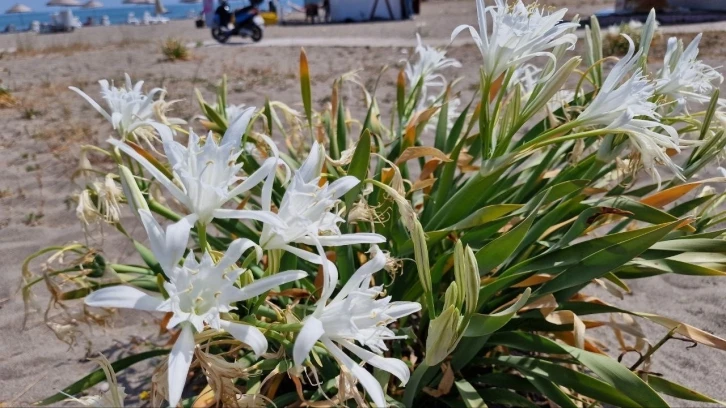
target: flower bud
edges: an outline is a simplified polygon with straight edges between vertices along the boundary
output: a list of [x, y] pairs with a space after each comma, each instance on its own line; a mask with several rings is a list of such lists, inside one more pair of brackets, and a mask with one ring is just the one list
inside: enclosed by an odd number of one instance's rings
[[131, 208], [133, 213], [138, 216], [138, 210], [144, 210], [149, 211], [148, 205], [136, 182], [132, 173], [125, 165], [119, 165], [119, 172], [122, 189], [128, 204]]
[[[428, 335], [426, 341], [426, 352], [425, 361], [428, 366], [435, 366], [444, 360], [456, 347], [461, 337], [458, 333], [458, 328], [460, 321], [459, 310], [451, 304], [444, 310], [442, 314], [430, 321]], [[449, 290], [446, 292], [448, 297]]]

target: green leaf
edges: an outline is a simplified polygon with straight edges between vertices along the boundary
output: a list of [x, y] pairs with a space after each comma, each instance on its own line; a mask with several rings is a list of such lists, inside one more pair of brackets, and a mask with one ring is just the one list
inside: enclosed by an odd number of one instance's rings
[[477, 392], [475, 388], [466, 380], [462, 379], [463, 380], [456, 381], [455, 385], [464, 403], [467, 408], [486, 408], [487, 406], [481, 397]]
[[655, 390], [663, 394], [680, 399], [691, 401], [714, 403], [726, 406], [725, 402], [717, 400], [679, 384], [658, 376], [650, 374], [647, 374], [647, 383]]
[[464, 337], [479, 337], [492, 334], [508, 323], [514, 316], [527, 302], [531, 293], [531, 288], [526, 288], [519, 299], [513, 304], [500, 312], [487, 315], [481, 314], [473, 314], [470, 322], [464, 333]]
[[[37, 405], [47, 405], [59, 402], [65, 400], [70, 395], [75, 395], [101, 382], [106, 380], [105, 372], [101, 369], [97, 369], [78, 381], [65, 388], [60, 392], [53, 395], [37, 403]], [[160, 349], [145, 352], [126, 357], [116, 361], [112, 364], [113, 370], [117, 373], [137, 363], [147, 359], [168, 354], [170, 350], [166, 349]]]
[[[356, 177], [360, 180], [364, 180], [367, 174], [370, 160], [371, 146], [371, 133], [367, 129], [362, 132], [348, 168], [347, 175]], [[345, 194], [346, 211], [350, 211], [353, 203], [363, 187], [360, 184], [355, 187]]]
[[345, 117], [345, 113], [342, 98], [339, 98], [337, 111], [336, 126], [336, 133], [335, 138], [331, 139], [331, 145], [334, 140], [335, 142], [335, 147], [336, 151], [332, 151], [338, 156], [333, 158], [338, 160], [342, 151], [346, 150], [347, 138], [347, 129]]
[[581, 259], [551, 280], [543, 284], [534, 294], [540, 296], [586, 283], [616, 269], [637, 256], [659, 241], [669, 232], [676, 228], [682, 222], [678, 220], [670, 223], [658, 225], [656, 229], [640, 236], [606, 248], [584, 258], [580, 253]]
[[444, 100], [441, 106], [438, 119], [435, 136], [434, 145], [435, 148], [443, 152], [445, 148], [446, 139], [448, 128], [449, 94], [448, 89], [444, 96]]
[[539, 391], [543, 395], [558, 406], [564, 408], [578, 408], [578, 405], [574, 403], [570, 397], [565, 393], [553, 382], [544, 378], [536, 376], [527, 376], [527, 378]]
[[489, 388], [487, 389], [480, 389], [478, 392], [482, 399], [490, 403], [511, 407], [536, 408], [540, 407], [526, 398], [516, 393], [504, 388]]
[[495, 239], [475, 253], [480, 273], [487, 273], [506, 261], [517, 249], [534, 221], [536, 214], [534, 211], [530, 216], [525, 219], [509, 231]]
[[632, 399], [643, 407], [653, 408], [658, 407], [668, 407], [668, 405], [655, 391], [630, 370], [613, 359], [607, 356], [590, 352], [563, 344], [562, 347], [570, 354], [604, 380], [614, 386], [618, 391]]

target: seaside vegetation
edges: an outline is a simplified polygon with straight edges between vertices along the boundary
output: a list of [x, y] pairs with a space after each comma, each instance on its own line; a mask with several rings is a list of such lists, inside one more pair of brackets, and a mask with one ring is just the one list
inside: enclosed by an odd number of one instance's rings
[[[699, 177], [716, 166], [726, 146], [723, 102], [719, 97], [720, 74], [698, 59], [699, 35], [688, 45], [669, 38], [664, 61], [650, 62], [648, 56], [656, 28], [655, 12], [650, 14], [636, 42], [625, 33], [627, 48], [619, 58], [605, 53], [596, 17], [586, 31], [583, 55], [572, 55], [579, 21], [562, 22], [566, 12], [499, 0], [488, 6], [478, 0], [479, 27], [459, 26], [451, 36], [469, 32], [482, 54], [480, 86], [473, 100], [461, 100], [449, 75], [462, 64], [419, 40], [414, 54], [399, 72], [392, 112], [381, 112], [374, 87], [365, 87], [353, 71], [334, 80], [325, 108], [314, 110], [311, 77], [317, 63], [301, 51], [299, 63], [301, 111], [271, 99], [259, 108], [230, 105], [223, 77], [212, 102], [197, 92], [199, 135], [183, 120], [171, 117], [164, 89], [143, 90], [144, 83], [100, 81], [102, 105], [79, 88], [71, 88], [112, 124], [115, 134], [98, 146], [83, 146], [75, 181], [83, 186], [75, 197], [77, 215], [84, 229], [98, 224], [126, 237], [138, 252], [139, 263], [113, 263], [90, 243], [61, 243], [29, 255], [22, 269], [24, 298], [28, 314], [38, 310], [32, 297], [39, 284], [49, 288], [53, 305], [80, 312], [88, 324], [104, 324], [113, 308], [149, 311], [158, 317], [164, 343], [111, 362], [99, 356], [101, 368], [38, 403], [45, 406], [70, 398], [87, 406], [122, 406], [127, 397], [116, 376], [140, 361], [156, 359], [145, 379], [153, 406], [287, 406], [292, 404], [358, 406], [460, 406], [663, 407], [680, 398], [683, 404], [724, 403], [679, 384], [679, 379], [649, 370], [662, 345], [676, 338], [724, 352], [726, 339], [650, 310], [629, 310], [617, 302], [630, 292], [629, 281], [676, 273], [694, 279], [726, 276], [722, 202], [724, 177]], [[342, 96], [344, 87], [360, 89], [368, 110], [354, 117]], [[647, 339], [641, 321], [666, 327], [664, 338]], [[61, 340], [73, 343], [73, 334], [63, 323], [47, 322]], [[110, 174], [91, 165], [90, 154], [113, 162]], [[618, 343], [609, 351], [602, 338], [605, 327], [613, 331]], [[110, 386], [100, 395], [81, 396], [104, 379]], [[188, 51], [178, 42], [168, 52], [176, 59]], [[128, 231], [140, 222], [148, 240]]]

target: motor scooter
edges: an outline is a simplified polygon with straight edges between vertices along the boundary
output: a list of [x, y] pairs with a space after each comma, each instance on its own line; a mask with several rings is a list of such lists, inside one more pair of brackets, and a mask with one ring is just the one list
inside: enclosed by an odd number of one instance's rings
[[221, 43], [226, 43], [232, 35], [237, 35], [244, 37], [249, 37], [255, 42], [259, 41], [263, 38], [264, 24], [264, 19], [260, 16], [257, 6], [262, 0], [253, 0], [251, 5], [232, 11], [228, 3], [225, 1], [220, 2], [220, 6], [215, 11], [211, 32], [214, 39]]

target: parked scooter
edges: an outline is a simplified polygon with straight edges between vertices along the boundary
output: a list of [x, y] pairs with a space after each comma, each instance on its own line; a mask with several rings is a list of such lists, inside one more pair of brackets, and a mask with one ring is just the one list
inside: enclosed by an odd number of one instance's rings
[[231, 36], [236, 35], [243, 37], [249, 37], [255, 42], [259, 41], [263, 38], [264, 20], [260, 15], [257, 6], [262, 0], [253, 0], [251, 5], [237, 10], [231, 11], [229, 4], [223, 0], [215, 11], [214, 19], [211, 31], [214, 39], [221, 43], [226, 43]]

